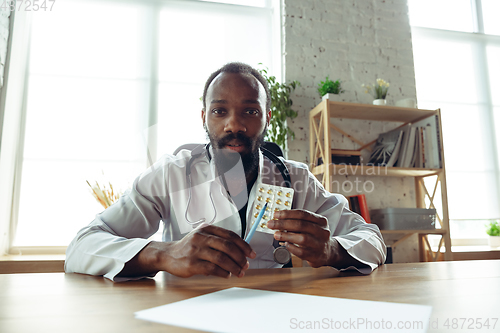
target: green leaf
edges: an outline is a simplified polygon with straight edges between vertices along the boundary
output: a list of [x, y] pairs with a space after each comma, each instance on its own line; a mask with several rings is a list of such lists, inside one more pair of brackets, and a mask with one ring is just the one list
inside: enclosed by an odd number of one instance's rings
[[[276, 143], [284, 149], [286, 148], [287, 137], [294, 139], [295, 135], [291, 129], [287, 125], [287, 119], [292, 119], [297, 117], [298, 113], [291, 108], [293, 102], [290, 97], [291, 94], [301, 82], [295, 80], [289, 83], [279, 83], [275, 76], [268, 76], [268, 68], [266, 67], [258, 70], [264, 77], [268, 83], [271, 97], [271, 106], [272, 116], [266, 137], [266, 141], [271, 141]], [[260, 62], [259, 65], [263, 65]]]

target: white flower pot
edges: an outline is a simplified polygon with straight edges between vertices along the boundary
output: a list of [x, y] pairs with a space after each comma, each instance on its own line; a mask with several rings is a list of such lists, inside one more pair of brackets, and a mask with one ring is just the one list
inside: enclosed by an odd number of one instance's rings
[[326, 100], [327, 99], [331, 101], [340, 101], [340, 95], [338, 94], [328, 93], [322, 96], [322, 100]]
[[489, 246], [494, 248], [495, 247], [500, 247], [500, 236], [487, 236], [489, 237], [488, 240]]
[[375, 99], [373, 102], [374, 105], [386, 105], [387, 103], [385, 99]]

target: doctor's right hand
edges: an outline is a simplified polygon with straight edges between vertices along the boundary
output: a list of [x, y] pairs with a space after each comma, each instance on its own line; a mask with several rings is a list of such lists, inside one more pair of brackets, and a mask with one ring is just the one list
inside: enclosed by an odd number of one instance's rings
[[144, 269], [151, 272], [165, 271], [180, 277], [188, 277], [199, 274], [218, 276], [228, 278], [232, 275], [242, 277], [249, 266], [247, 258], [255, 258], [256, 254], [249, 245], [242, 238], [232, 231], [212, 225], [196, 228], [179, 241], [169, 242], [151, 242], [128, 263], [120, 275], [130, 275], [126, 273], [139, 273], [133, 271], [134, 261], [139, 265], [138, 269], [144, 273]]

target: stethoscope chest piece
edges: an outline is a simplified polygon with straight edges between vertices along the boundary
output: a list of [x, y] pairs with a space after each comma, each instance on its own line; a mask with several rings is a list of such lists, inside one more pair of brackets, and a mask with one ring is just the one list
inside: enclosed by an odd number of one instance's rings
[[285, 265], [286, 264], [291, 260], [291, 255], [289, 251], [287, 250], [285, 246], [280, 246], [276, 248], [275, 249], [273, 253], [274, 260], [276, 263]]

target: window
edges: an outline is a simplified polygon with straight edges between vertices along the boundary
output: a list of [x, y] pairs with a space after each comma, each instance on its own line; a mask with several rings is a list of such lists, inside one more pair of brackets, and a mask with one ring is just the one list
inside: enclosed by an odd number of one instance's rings
[[498, 20], [493, 13], [498, 13], [500, 2], [493, 0], [409, 0], [410, 18], [412, 32], [417, 92], [420, 108], [433, 109], [440, 108], [442, 112], [451, 236], [456, 244], [464, 244], [463, 239], [468, 239], [470, 244], [486, 244], [485, 224], [490, 219], [500, 219], [500, 171], [499, 167], [500, 145], [500, 98], [492, 92], [500, 90], [500, 32]]
[[102, 209], [89, 192], [87, 182], [112, 183], [115, 188], [126, 189], [140, 172], [157, 158], [184, 143], [207, 141], [201, 123], [201, 97], [205, 80], [211, 72], [229, 61], [242, 61], [254, 66], [263, 63], [276, 75], [280, 75], [280, 65], [279, 17], [279, 6], [276, 0], [246, 1], [82, 1], [72, 0], [56, 3], [52, 12], [33, 13], [26, 92], [25, 124], [22, 162], [17, 167], [21, 177], [14, 195], [20, 199], [12, 217], [17, 220], [16, 235], [11, 244], [14, 248], [34, 246], [67, 246], [80, 228], [91, 222]]

